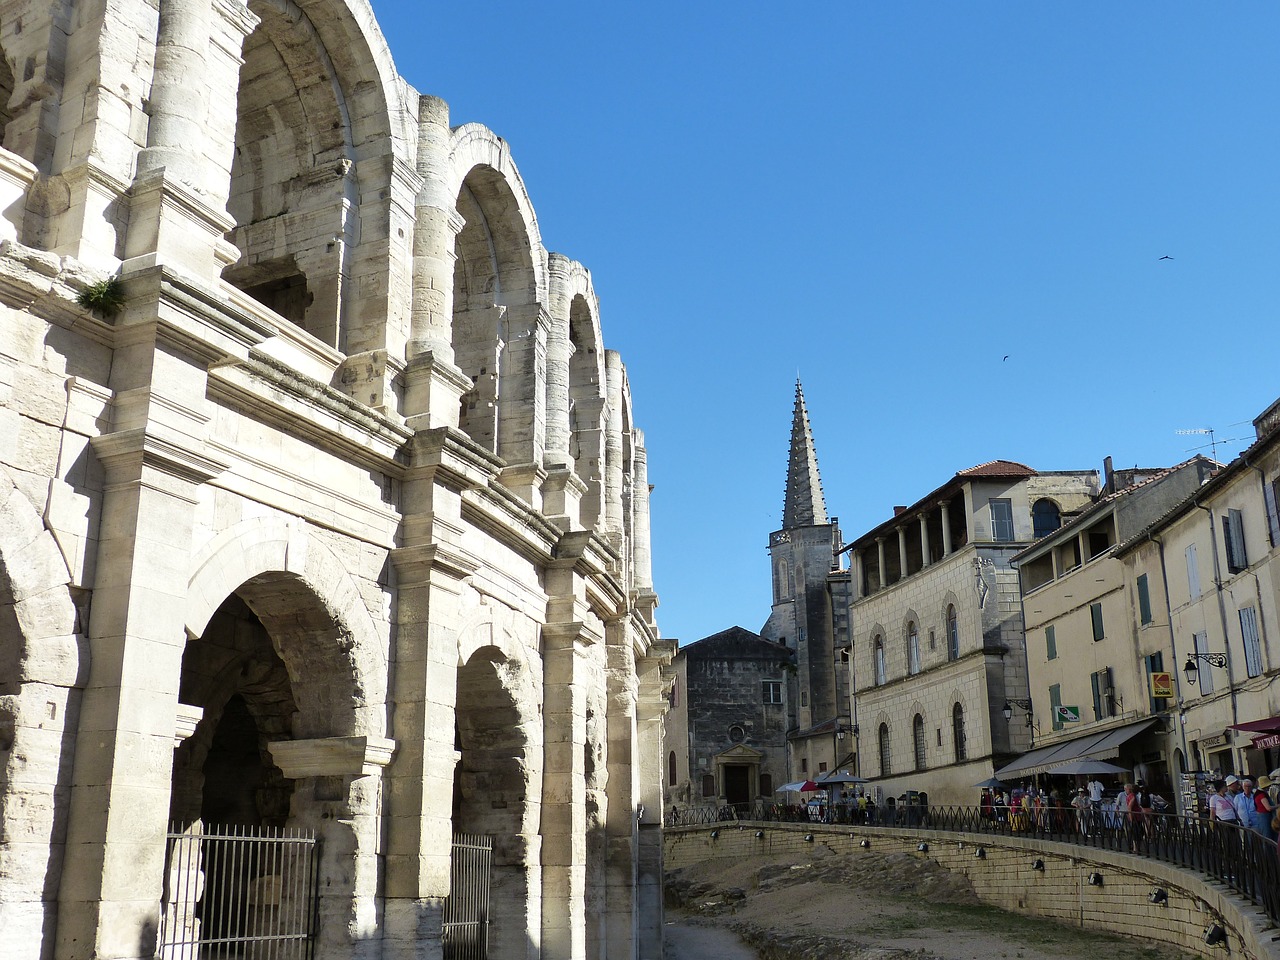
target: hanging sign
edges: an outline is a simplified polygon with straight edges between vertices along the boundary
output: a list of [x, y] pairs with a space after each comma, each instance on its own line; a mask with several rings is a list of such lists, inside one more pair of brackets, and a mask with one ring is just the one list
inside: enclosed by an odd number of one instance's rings
[[1158, 699], [1174, 698], [1173, 674], [1169, 672], [1152, 672], [1149, 678], [1152, 697]]

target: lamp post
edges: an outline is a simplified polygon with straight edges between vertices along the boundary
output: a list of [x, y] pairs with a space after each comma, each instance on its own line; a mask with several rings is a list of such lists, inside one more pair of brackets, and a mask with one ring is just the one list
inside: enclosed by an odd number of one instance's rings
[[1008, 698], [1003, 705], [1002, 714], [1006, 721], [1011, 721], [1013, 714], [1013, 709], [1016, 707], [1025, 711], [1025, 723], [1028, 729], [1029, 747], [1033, 745], [1035, 736], [1039, 732], [1039, 728], [1034, 719], [1032, 703], [1031, 699]]
[[1226, 654], [1216, 653], [1205, 653], [1195, 652], [1189, 654], [1183, 668], [1187, 682], [1192, 685], [1197, 685], [1199, 671], [1196, 661], [1201, 660], [1213, 667], [1225, 668], [1227, 664]]

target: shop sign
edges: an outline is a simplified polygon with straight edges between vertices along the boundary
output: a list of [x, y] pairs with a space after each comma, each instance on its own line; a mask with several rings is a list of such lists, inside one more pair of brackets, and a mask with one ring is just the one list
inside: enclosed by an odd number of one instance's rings
[[1280, 733], [1266, 735], [1253, 740], [1251, 746], [1260, 750], [1264, 750], [1274, 748], [1280, 748]]
[[1202, 748], [1211, 748], [1221, 746], [1227, 744], [1229, 737], [1229, 731], [1225, 731], [1221, 734], [1209, 737], [1205, 737], [1200, 740], [1200, 744]]
[[1174, 698], [1173, 674], [1169, 672], [1152, 672], [1150, 676], [1151, 697], [1158, 699]]

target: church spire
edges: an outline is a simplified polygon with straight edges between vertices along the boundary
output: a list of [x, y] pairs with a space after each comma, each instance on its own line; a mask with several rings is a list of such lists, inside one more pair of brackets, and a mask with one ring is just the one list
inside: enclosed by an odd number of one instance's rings
[[828, 520], [818, 467], [815, 447], [801, 384], [797, 377], [782, 529], [828, 524]]

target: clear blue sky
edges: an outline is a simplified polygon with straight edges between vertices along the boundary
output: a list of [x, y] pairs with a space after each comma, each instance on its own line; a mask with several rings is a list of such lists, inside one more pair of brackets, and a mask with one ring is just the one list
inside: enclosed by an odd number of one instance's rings
[[506, 139], [527, 183], [547, 246], [584, 262], [593, 272], [607, 345], [623, 352], [649, 453], [658, 615], [663, 634], [688, 642], [735, 624], [758, 630], [770, 610], [767, 535], [780, 525], [794, 381], [803, 378], [829, 508], [851, 540], [968, 465], [1003, 457], [1050, 470], [1178, 462], [1199, 440], [1174, 431], [1213, 426], [1221, 437], [1246, 437], [1250, 419], [1279, 394], [1280, 183], [1280, 4], [1177, 2], [763, 4], [758, 2], [445, 4], [372, 0], [401, 72], [418, 90], [450, 101], [454, 123], [481, 121]]

